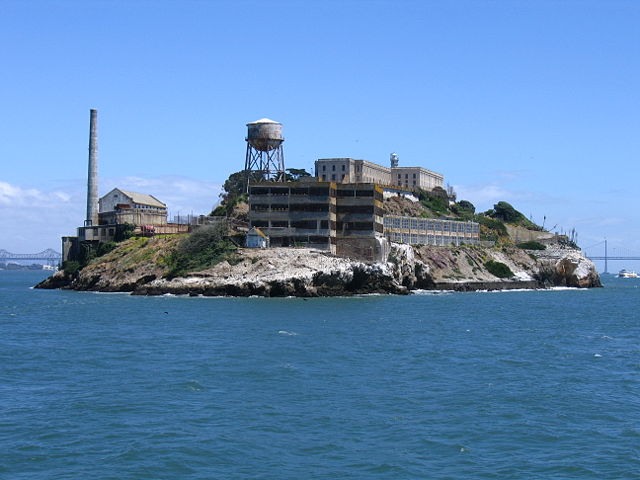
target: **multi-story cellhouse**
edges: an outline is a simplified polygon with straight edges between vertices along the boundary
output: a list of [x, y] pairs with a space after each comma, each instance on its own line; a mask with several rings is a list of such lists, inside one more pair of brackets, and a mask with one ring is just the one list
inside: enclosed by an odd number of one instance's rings
[[327, 181], [339, 183], [375, 183], [400, 187], [412, 190], [421, 189], [429, 191], [436, 187], [443, 187], [444, 178], [442, 174], [420, 167], [398, 167], [398, 155], [392, 154], [390, 168], [372, 162], [350, 158], [327, 158], [315, 160], [315, 176], [320, 181]]

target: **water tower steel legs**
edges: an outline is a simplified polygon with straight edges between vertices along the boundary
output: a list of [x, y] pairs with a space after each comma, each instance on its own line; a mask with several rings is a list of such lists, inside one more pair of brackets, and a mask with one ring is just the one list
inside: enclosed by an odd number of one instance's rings
[[248, 189], [249, 176], [254, 173], [261, 178], [251, 178], [251, 181], [260, 181], [267, 180], [279, 182], [283, 182], [285, 179], [284, 154], [282, 145], [271, 150], [265, 151], [258, 150], [254, 148], [248, 142], [247, 147], [245, 166], [245, 171]]

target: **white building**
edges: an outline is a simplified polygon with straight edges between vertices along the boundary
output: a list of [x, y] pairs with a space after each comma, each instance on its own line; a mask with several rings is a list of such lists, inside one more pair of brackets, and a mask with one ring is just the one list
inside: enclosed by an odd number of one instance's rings
[[99, 199], [99, 224], [117, 224], [130, 223], [136, 225], [163, 225], [167, 224], [167, 205], [151, 195], [127, 191], [116, 188]]

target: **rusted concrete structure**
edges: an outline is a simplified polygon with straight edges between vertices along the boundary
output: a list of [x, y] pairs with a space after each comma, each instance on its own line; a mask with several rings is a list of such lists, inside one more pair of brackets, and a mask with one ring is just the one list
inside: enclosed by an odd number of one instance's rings
[[269, 238], [271, 247], [291, 247], [300, 246], [323, 249], [338, 255], [374, 261], [386, 258], [386, 241], [383, 235], [382, 205], [383, 195], [381, 187], [374, 184], [338, 184], [334, 182], [320, 182], [316, 183], [294, 182], [278, 184], [264, 182], [250, 185], [249, 189], [250, 219], [251, 226], [260, 228]]
[[335, 251], [336, 205], [336, 183], [305, 183], [301, 182], [279, 183], [264, 182], [249, 185], [250, 226], [260, 228], [270, 239], [270, 246], [275, 247], [281, 246], [288, 247], [298, 245]]

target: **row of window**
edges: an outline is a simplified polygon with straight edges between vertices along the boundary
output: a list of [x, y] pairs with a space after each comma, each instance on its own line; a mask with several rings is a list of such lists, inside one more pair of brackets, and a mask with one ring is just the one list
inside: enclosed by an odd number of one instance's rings
[[479, 224], [472, 222], [460, 222], [448, 220], [425, 219], [410, 217], [384, 216], [384, 223], [385, 227], [391, 229], [401, 229], [423, 231], [440, 231], [470, 233], [479, 233]]
[[388, 237], [393, 242], [404, 243], [416, 245], [438, 245], [442, 246], [446, 245], [477, 244], [479, 239], [475, 238], [471, 238], [453, 235], [422, 235], [390, 232], [386, 232]]
[[[341, 165], [341, 169], [343, 172], [346, 171], [346, 165], [342, 164], [344, 165]], [[336, 166], [335, 164], [330, 166], [333, 168], [331, 170], [335, 172], [336, 170]], [[326, 165], [322, 165], [322, 171], [325, 172], [326, 170]]]

